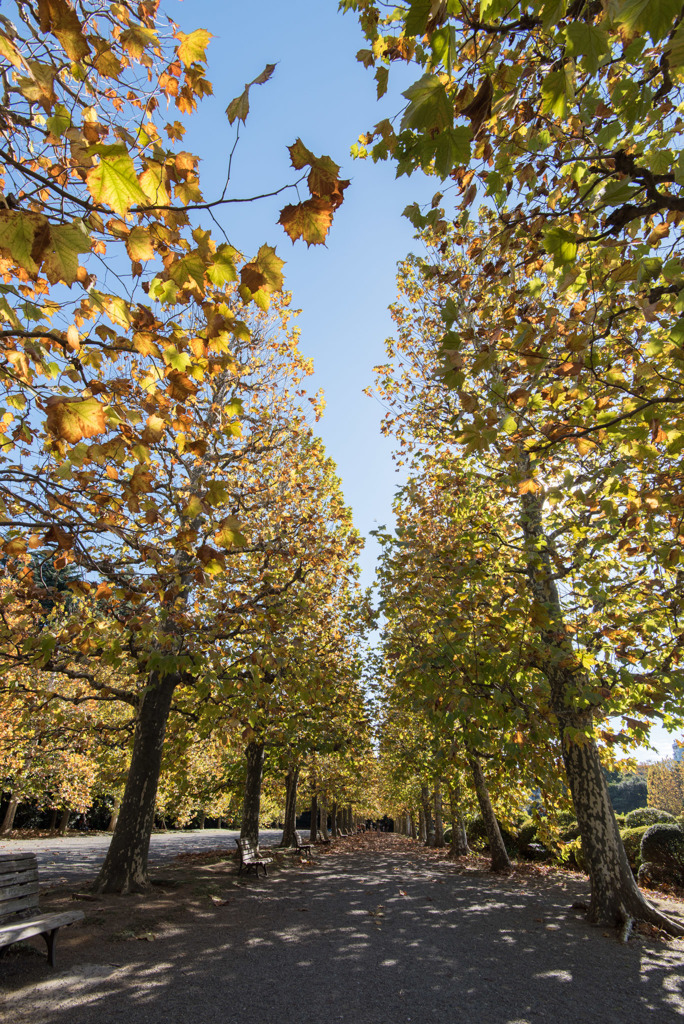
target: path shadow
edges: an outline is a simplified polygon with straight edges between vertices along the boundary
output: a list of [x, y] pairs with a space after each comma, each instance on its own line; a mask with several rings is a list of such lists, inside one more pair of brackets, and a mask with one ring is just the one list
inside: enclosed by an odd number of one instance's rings
[[127, 1024], [225, 1024], [252, 1019], [265, 1024], [299, 1024], [320, 1018], [331, 1024], [395, 1024], [436, 1021], [475, 1024], [595, 1024], [667, 1024], [684, 1019], [684, 943], [654, 944], [638, 938], [626, 947], [592, 927], [571, 906], [582, 884], [537, 884], [457, 873], [449, 863], [430, 863], [384, 836], [373, 851], [335, 850], [310, 869], [294, 867], [242, 886], [216, 875], [216, 884], [231, 902], [220, 906], [207, 899], [158, 923], [154, 941], [111, 943], [105, 963], [88, 957], [88, 948], [71, 947], [63, 968], [48, 976], [43, 962], [14, 978], [9, 964], [5, 1010], [13, 1024], [95, 1024], [123, 1021]]

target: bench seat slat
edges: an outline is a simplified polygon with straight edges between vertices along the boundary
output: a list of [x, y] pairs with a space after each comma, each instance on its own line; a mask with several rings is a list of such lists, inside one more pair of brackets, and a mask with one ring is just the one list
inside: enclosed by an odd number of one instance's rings
[[70, 924], [83, 919], [85, 915], [82, 911], [70, 911], [61, 913], [47, 914], [20, 921], [13, 924], [0, 926], [0, 946], [8, 945], [12, 943], [35, 935], [39, 935]]

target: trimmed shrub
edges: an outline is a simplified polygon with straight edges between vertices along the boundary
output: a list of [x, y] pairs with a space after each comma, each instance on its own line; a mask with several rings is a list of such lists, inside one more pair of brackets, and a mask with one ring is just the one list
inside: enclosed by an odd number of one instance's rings
[[646, 831], [653, 826], [645, 825], [629, 828], [622, 828], [620, 832], [631, 869], [636, 874], [641, 863], [641, 841]]
[[643, 835], [641, 843], [641, 864], [638, 877], [640, 883], [655, 882], [664, 882], [684, 886], [684, 833], [676, 822], [661, 822], [649, 827]]
[[633, 828], [645, 825], [653, 825], [660, 822], [674, 822], [677, 820], [670, 813], [658, 808], [650, 807], [639, 808], [628, 813], [625, 818], [625, 826], [628, 828]]

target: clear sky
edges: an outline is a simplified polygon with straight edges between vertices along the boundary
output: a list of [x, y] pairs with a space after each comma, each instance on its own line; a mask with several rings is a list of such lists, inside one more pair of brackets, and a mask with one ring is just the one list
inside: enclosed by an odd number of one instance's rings
[[[331, 155], [351, 182], [324, 248], [293, 245], [277, 222], [281, 206], [296, 201], [293, 194], [230, 207], [218, 216], [232, 244], [249, 256], [264, 242], [274, 246], [285, 261], [286, 287], [293, 292], [293, 307], [300, 308], [301, 350], [316, 361], [313, 387], [323, 387], [328, 409], [317, 430], [339, 469], [346, 501], [353, 509], [356, 526], [368, 540], [361, 560], [365, 585], [372, 581], [377, 547], [368, 532], [391, 521], [391, 500], [399, 479], [391, 460], [391, 441], [380, 436], [381, 407], [362, 393], [373, 381], [373, 367], [384, 360], [384, 339], [393, 332], [388, 306], [395, 298], [396, 263], [417, 246], [410, 223], [400, 215], [408, 203], [429, 201], [438, 185], [420, 174], [396, 179], [392, 165], [352, 160], [348, 152], [360, 133], [401, 108], [399, 93], [415, 76], [395, 70], [391, 94], [378, 104], [373, 76], [354, 57], [365, 42], [354, 14], [339, 15], [336, 0], [263, 0], [259, 3], [237, 3], [232, 0], [164, 0], [164, 10], [187, 32], [202, 26], [214, 34], [208, 50], [208, 76], [215, 90], [188, 123], [187, 148], [202, 156], [201, 177], [206, 199], [221, 192], [235, 135], [225, 116], [226, 105], [268, 64], [278, 64], [271, 81], [250, 91], [250, 112], [233, 160], [231, 196], [250, 196], [273, 190], [296, 178], [286, 148], [299, 137], [317, 155]], [[671, 755], [672, 736], [657, 726], [651, 736], [658, 753], [642, 750], [635, 752], [644, 761]]]

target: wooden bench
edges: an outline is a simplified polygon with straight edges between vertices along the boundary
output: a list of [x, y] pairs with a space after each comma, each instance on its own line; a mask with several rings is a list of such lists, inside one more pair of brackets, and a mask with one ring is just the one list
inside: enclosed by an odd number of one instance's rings
[[304, 843], [299, 832], [295, 830], [294, 834], [295, 842], [295, 849], [303, 856], [310, 857], [312, 848], [310, 843]]
[[39, 889], [36, 854], [28, 853], [0, 855], [0, 951], [13, 943], [37, 935], [42, 935], [46, 942], [48, 964], [55, 967], [55, 943], [58, 930], [84, 918], [83, 911], [69, 911], [58, 913], [40, 914], [38, 895]]
[[325, 838], [321, 830], [318, 830], [317, 833], [316, 843], [326, 845], [331, 843], [331, 839], [329, 837]]
[[267, 876], [267, 865], [272, 862], [272, 857], [263, 857], [258, 847], [250, 840], [246, 839], [236, 838], [236, 843], [239, 855], [239, 862], [238, 875], [244, 870], [248, 872], [253, 867], [258, 878], [259, 873], [259, 867], [263, 868], [264, 876]]

